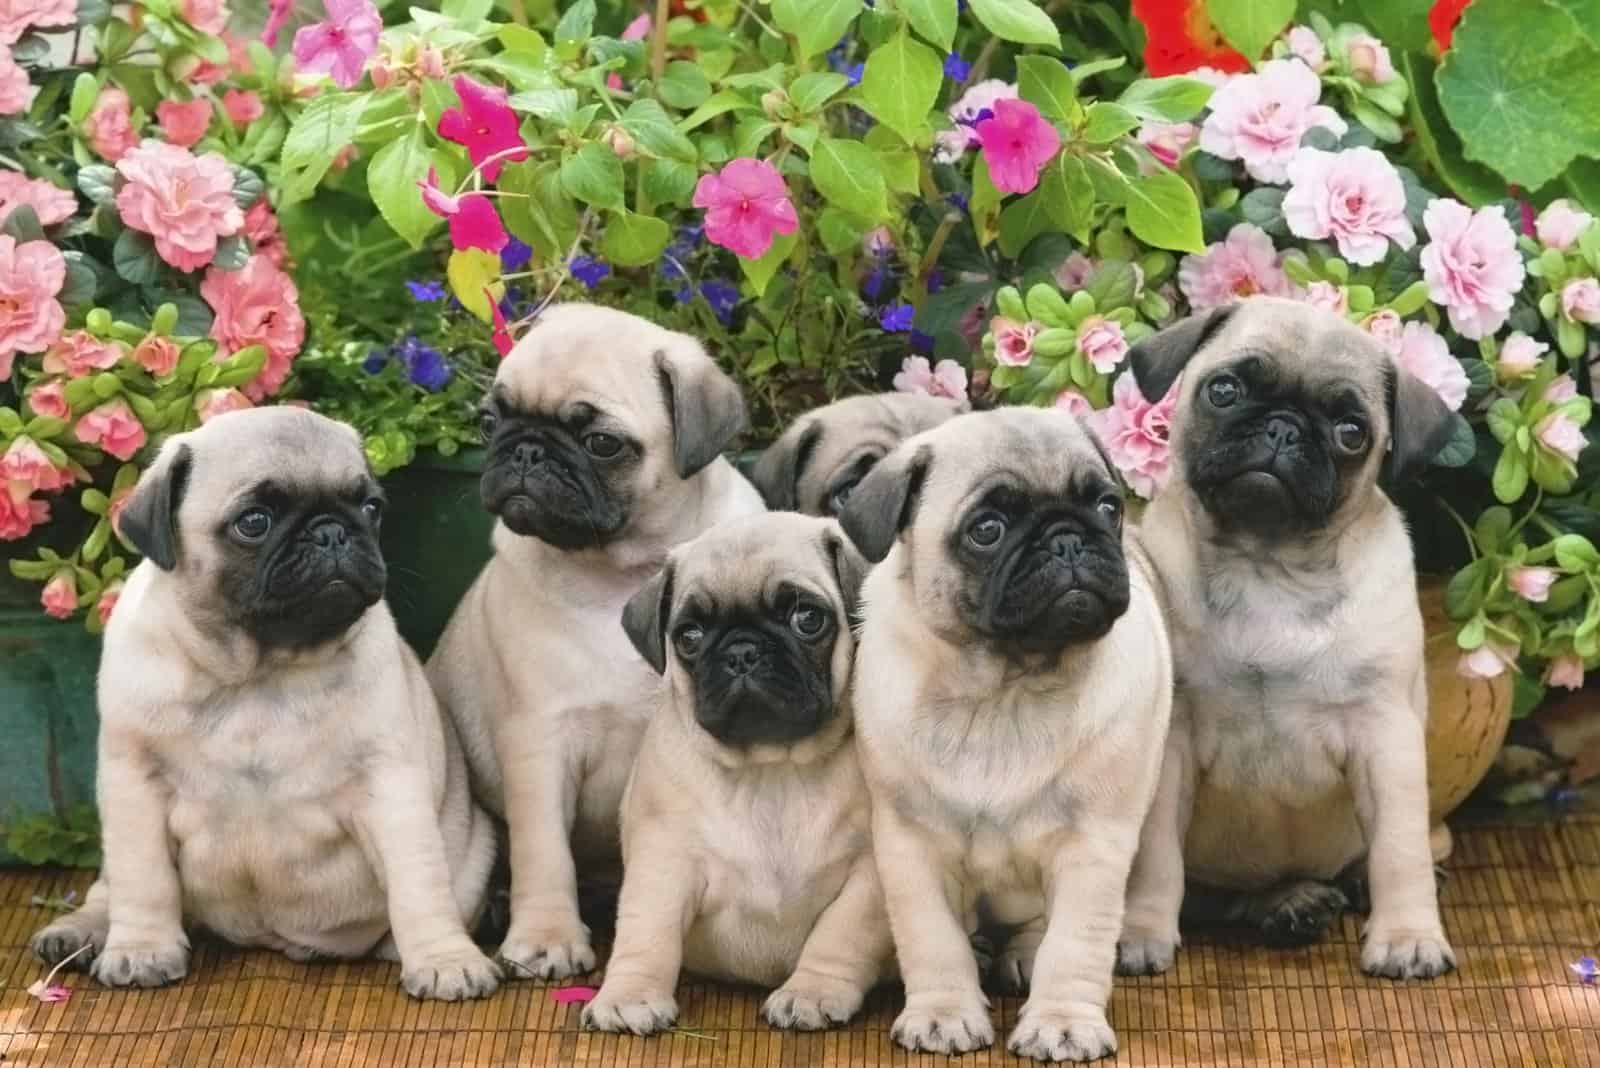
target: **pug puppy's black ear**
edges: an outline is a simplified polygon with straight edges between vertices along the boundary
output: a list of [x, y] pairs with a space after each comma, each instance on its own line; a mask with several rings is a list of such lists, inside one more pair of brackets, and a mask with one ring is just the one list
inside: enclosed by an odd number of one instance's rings
[[144, 472], [122, 512], [118, 524], [120, 534], [142, 555], [163, 570], [170, 571], [176, 567], [180, 549], [178, 512], [185, 494], [192, 465], [192, 451], [187, 444], [177, 443], [158, 457], [155, 463]]
[[1227, 322], [1237, 305], [1225, 305], [1207, 312], [1188, 317], [1134, 345], [1130, 350], [1129, 359], [1136, 383], [1144, 397], [1153, 404], [1165, 396], [1191, 359]]
[[674, 464], [679, 477], [687, 479], [713, 462], [747, 426], [745, 402], [738, 386], [693, 340], [686, 337], [671, 350], [664, 349], [656, 353], [655, 365], [673, 431]]
[[669, 621], [673, 587], [674, 563], [669, 559], [660, 571], [644, 584], [626, 604], [622, 618], [622, 625], [633, 646], [647, 663], [659, 674], [664, 674], [666, 669], [666, 640], [665, 629]]
[[832, 567], [849, 621], [853, 625], [861, 621], [860, 600], [861, 589], [872, 567], [840, 530], [830, 529], [823, 536], [823, 550]]
[[768, 508], [773, 511], [799, 511], [800, 505], [797, 495], [798, 485], [823, 435], [824, 429], [820, 421], [814, 420], [797, 435], [785, 434], [762, 454], [751, 473], [751, 480], [761, 494]]
[[1451, 438], [1455, 416], [1433, 388], [1411, 373], [1391, 363], [1387, 370], [1386, 390], [1390, 431], [1390, 445], [1381, 473], [1383, 483], [1388, 486], [1397, 486], [1422, 473]]
[[931, 450], [925, 445], [900, 447], [873, 467], [851, 494], [838, 519], [846, 534], [869, 562], [878, 564], [888, 555], [901, 531], [908, 525], [914, 514], [919, 493], [931, 465]]

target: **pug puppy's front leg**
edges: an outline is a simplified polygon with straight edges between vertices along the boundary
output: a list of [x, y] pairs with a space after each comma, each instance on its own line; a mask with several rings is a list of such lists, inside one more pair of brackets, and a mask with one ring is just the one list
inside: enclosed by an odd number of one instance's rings
[[677, 1016], [675, 989], [682, 963], [683, 942], [704, 890], [703, 879], [692, 858], [679, 852], [646, 850], [629, 857], [619, 903], [615, 944], [598, 994], [583, 1010], [582, 1023], [588, 1029], [650, 1035], [674, 1026]]
[[1423, 717], [1406, 708], [1404, 698], [1376, 712], [1355, 741], [1350, 761], [1350, 774], [1358, 816], [1367, 840], [1371, 912], [1365, 928], [1361, 964], [1366, 973], [1398, 979], [1436, 977], [1454, 969], [1456, 961], [1440, 919], [1429, 832], [1429, 809]]
[[822, 912], [804, 945], [793, 975], [764, 1002], [763, 1016], [773, 1027], [800, 1030], [820, 1030], [847, 1023], [859, 1010], [865, 995], [878, 980], [881, 967], [891, 953], [891, 941], [879, 877], [871, 854], [860, 857], [835, 900]]
[[35, 934], [30, 941], [30, 948], [46, 965], [54, 966], [71, 957], [72, 963], [69, 967], [79, 971], [89, 971], [97, 953], [105, 946], [109, 927], [109, 890], [105, 879], [101, 876], [92, 884], [81, 906], [69, 913], [59, 917]]
[[1192, 751], [1188, 730], [1177, 713], [1166, 742], [1157, 791], [1140, 833], [1140, 842], [1129, 879], [1122, 932], [1117, 945], [1117, 973], [1124, 975], [1150, 975], [1163, 973], [1172, 966], [1180, 943], [1179, 920], [1185, 893], [1183, 844], [1192, 813], [1194, 786]]

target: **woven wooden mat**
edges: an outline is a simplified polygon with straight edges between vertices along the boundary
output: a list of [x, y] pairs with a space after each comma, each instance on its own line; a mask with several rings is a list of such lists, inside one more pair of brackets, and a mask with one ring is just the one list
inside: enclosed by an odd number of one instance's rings
[[[1600, 815], [1583, 815], [1552, 824], [1461, 829], [1443, 897], [1446, 925], [1463, 965], [1457, 973], [1429, 984], [1366, 979], [1357, 968], [1358, 924], [1349, 918], [1331, 941], [1304, 951], [1273, 951], [1209, 937], [1190, 940], [1172, 973], [1155, 979], [1118, 980], [1110, 1013], [1122, 1046], [1114, 1065], [1227, 1066], [1393, 1065], [1462, 1068], [1600, 1066], [1600, 987], [1578, 984], [1567, 965], [1583, 955], [1600, 955]], [[887, 1040], [899, 994], [880, 991], [854, 1026], [840, 1032], [797, 1036], [773, 1032], [758, 1019], [759, 994], [693, 983], [680, 988], [680, 1024], [703, 1037], [674, 1034], [647, 1040], [585, 1034], [578, 1029], [578, 1007], [558, 1004], [543, 985], [515, 982], [489, 1000], [462, 1005], [417, 1003], [401, 993], [391, 964], [296, 965], [277, 955], [202, 945], [183, 984], [157, 992], [100, 990], [84, 976], [69, 975], [70, 1001], [41, 1005], [24, 992], [43, 971], [24, 949], [29, 934], [49, 918], [31, 899], [87, 887], [87, 873], [0, 872], [0, 1064], [84, 1068], [103, 1066], [336, 1066], [577, 1065], [667, 1068], [790, 1068], [940, 1064], [945, 1059], [907, 1055]], [[1002, 1046], [961, 1059], [963, 1067], [1016, 1062], [1003, 1053], [1003, 1039], [1020, 1006], [1009, 999], [996, 1005]]]

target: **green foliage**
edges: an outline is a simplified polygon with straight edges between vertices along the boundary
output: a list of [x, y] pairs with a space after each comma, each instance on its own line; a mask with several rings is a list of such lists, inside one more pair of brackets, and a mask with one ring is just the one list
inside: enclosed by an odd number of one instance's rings
[[72, 806], [61, 819], [48, 812], [13, 816], [2, 828], [6, 850], [29, 865], [83, 868], [98, 868], [101, 861], [99, 820], [93, 804], [84, 803]]

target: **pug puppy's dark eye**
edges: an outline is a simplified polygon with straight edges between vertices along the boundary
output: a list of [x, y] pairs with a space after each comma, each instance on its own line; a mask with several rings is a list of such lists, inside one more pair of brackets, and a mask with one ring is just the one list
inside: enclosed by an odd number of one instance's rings
[[602, 433], [591, 433], [584, 438], [584, 447], [592, 455], [598, 458], [607, 459], [615, 457], [622, 450], [622, 441], [615, 436]]
[[837, 515], [842, 511], [853, 491], [858, 486], [858, 481], [850, 481], [839, 486], [833, 491], [827, 502], [828, 515]]
[[1215, 408], [1228, 408], [1244, 396], [1244, 386], [1235, 376], [1224, 374], [1215, 377], [1207, 384], [1207, 397]]
[[1096, 504], [1096, 508], [1100, 515], [1110, 523], [1115, 524], [1120, 522], [1123, 510], [1123, 501], [1114, 494], [1106, 494]]
[[257, 542], [266, 536], [272, 525], [272, 514], [265, 509], [255, 508], [242, 513], [233, 523], [233, 530], [240, 539], [249, 542]]
[[380, 522], [384, 511], [384, 502], [380, 499], [375, 497], [367, 499], [362, 505], [362, 511], [364, 515], [371, 523], [376, 524]]
[[793, 610], [790, 617], [791, 628], [801, 637], [813, 638], [819, 635], [826, 626], [827, 616], [818, 606], [802, 603]]
[[674, 635], [674, 643], [680, 655], [686, 659], [693, 658], [699, 651], [704, 639], [704, 630], [699, 625], [690, 623], [680, 627]]
[[991, 548], [1000, 542], [1005, 533], [1006, 525], [1004, 518], [998, 512], [988, 511], [977, 516], [968, 529], [967, 538], [975, 546], [981, 549]]
[[1367, 429], [1361, 422], [1351, 419], [1344, 419], [1335, 425], [1335, 435], [1336, 441], [1340, 448], [1349, 453], [1356, 453], [1362, 450], [1367, 442]]
[[486, 443], [493, 437], [499, 422], [499, 417], [494, 411], [484, 410], [479, 413], [479, 433]]

